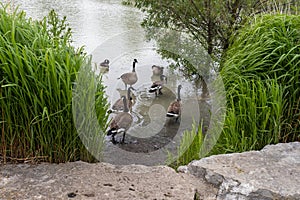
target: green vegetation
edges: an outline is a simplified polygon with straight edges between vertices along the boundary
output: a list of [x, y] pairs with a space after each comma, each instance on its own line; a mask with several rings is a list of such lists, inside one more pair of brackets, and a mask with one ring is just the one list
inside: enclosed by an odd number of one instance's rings
[[247, 26], [240, 30], [240, 33], [227, 53], [226, 59], [221, 71], [227, 94], [228, 105], [227, 116], [223, 133], [220, 140], [218, 147], [223, 152], [233, 152], [256, 149], [259, 149], [266, 145], [271, 143], [295, 141], [300, 140], [300, 70], [299, 66], [300, 60], [300, 32], [299, 28], [300, 22], [300, 17], [292, 15], [265, 15], [256, 18]]
[[[73, 120], [72, 109], [72, 90], [78, 74], [80, 67], [90, 62], [88, 57], [84, 53], [82, 48], [76, 50], [71, 44], [71, 30], [66, 22], [66, 18], [60, 19], [54, 11], [51, 11], [48, 16], [41, 21], [35, 21], [31, 19], [27, 19], [24, 12], [16, 10], [11, 13], [7, 13], [7, 6], [1, 5], [0, 14], [0, 84], [0, 117], [1, 131], [0, 154], [4, 161], [29, 160], [33, 161], [38, 160], [53, 162], [62, 162], [79, 160], [94, 161], [94, 159], [86, 149], [79, 137]], [[106, 110], [107, 106], [107, 102], [100, 82], [97, 83], [96, 102], [95, 103], [100, 126], [105, 129], [107, 117]], [[89, 79], [92, 85], [96, 80]], [[95, 135], [101, 132], [94, 132]]]
[[167, 164], [175, 169], [182, 165], [187, 164], [193, 160], [201, 159], [200, 158], [200, 154], [199, 154], [201, 147], [203, 143], [203, 139], [202, 126], [196, 127], [194, 124], [191, 131], [184, 131], [182, 139], [180, 145], [177, 150], [178, 151], [176, 157], [170, 153], [168, 155], [168, 159]]
[[[282, 0], [263, 1], [233, 0], [216, 1], [206, 0], [178, 1], [126, 0], [130, 2], [135, 2], [135, 6], [147, 14], [142, 24], [148, 33], [148, 37], [157, 41], [159, 47], [158, 52], [165, 58], [173, 59], [175, 63], [173, 67], [183, 71], [187, 77], [196, 77], [201, 84], [203, 94], [209, 93], [204, 83], [210, 78], [208, 72], [213, 69], [222, 75], [226, 91], [227, 107], [224, 127], [220, 138], [210, 154], [217, 154], [259, 149], [268, 144], [300, 140], [299, 133], [300, 129], [299, 68], [299, 18], [297, 14], [300, 6], [298, 1]], [[187, 153], [183, 153], [191, 134], [195, 134], [195, 129], [190, 132], [185, 132], [179, 150], [180, 157], [175, 165], [186, 164], [196, 157], [201, 149], [192, 145], [187, 149]], [[166, 48], [169, 39], [174, 32], [157, 32], [156, 27], [169, 29], [177, 31], [179, 36], [175, 38], [180, 42], [175, 42], [176, 45]], [[201, 44], [212, 60], [207, 59], [196, 50], [196, 44]], [[181, 41], [181, 34], [190, 39], [185, 46], [185, 41]], [[181, 50], [175, 52], [176, 47]], [[282, 12], [286, 15], [277, 15]], [[190, 58], [194, 55], [198, 55], [194, 58]]]
[[[238, 37], [234, 38], [232, 46], [229, 49], [222, 65], [221, 73], [226, 90], [227, 107], [224, 128], [216, 144], [210, 154], [218, 154], [258, 150], [269, 144], [274, 144], [280, 142], [285, 142], [300, 141], [300, 70], [299, 66], [300, 60], [300, 17], [295, 15], [265, 15], [258, 16], [242, 29], [239, 32]], [[191, 145], [187, 152], [177, 161], [176, 166], [187, 164], [201, 153], [201, 149]], [[183, 138], [182, 145], [189, 144], [186, 140], [191, 133], [185, 133]], [[178, 149], [185, 149], [181, 147]]]
[[[157, 26], [174, 29], [191, 39], [199, 42], [216, 61], [222, 61], [219, 66], [226, 90], [227, 106], [224, 128], [220, 137], [210, 154], [217, 154], [260, 149], [266, 145], [281, 142], [300, 141], [300, 65], [300, 17], [296, 15], [255, 15], [248, 21], [244, 20], [252, 13], [251, 1], [201, 1], [190, 1], [179, 3], [175, 1], [136, 1], [135, 6], [149, 13], [143, 24], [148, 31]], [[66, 18], [60, 19], [53, 11], [41, 21], [35, 21], [26, 18], [25, 13], [16, 11], [10, 14], [6, 12], [6, 7], [2, 5], [0, 12], [0, 127], [1, 132], [0, 155], [4, 161], [27, 160], [40, 160], [52, 162], [62, 162], [79, 160], [96, 161], [93, 156], [100, 152], [103, 144], [102, 130], [106, 129], [108, 116], [106, 111], [108, 107], [100, 77], [96, 76], [91, 70], [91, 59], [83, 53], [82, 48], [76, 50], [71, 45], [71, 30], [66, 22]], [[178, 153], [179, 157], [170, 165], [175, 167], [200, 158], [203, 141], [210, 135], [202, 135], [202, 128], [195, 125], [191, 131], [185, 131]], [[189, 47], [182, 54], [184, 58], [173, 52], [167, 52], [164, 43], [160, 43], [162, 55], [166, 58], [173, 58], [177, 63], [176, 67], [184, 65], [190, 68], [188, 59], [192, 49], [198, 46], [191, 46], [189, 40], [184, 40], [181, 47]], [[209, 69], [204, 70], [200, 65], [186, 70], [189, 75], [193, 75], [203, 69], [200, 79], [204, 82]], [[263, 12], [280, 8], [270, 2], [266, 4], [260, 4], [256, 11]], [[204, 59], [197, 63], [197, 57], [189, 59], [195, 63], [211, 67], [211, 60]], [[284, 7], [288, 11], [297, 12], [296, 7]], [[153, 37], [171, 38], [164, 35], [152, 35]], [[231, 15], [235, 9], [237, 15]]]
[[[151, 31], [157, 28], [165, 28], [184, 33], [192, 40], [205, 48], [208, 54], [215, 61], [219, 62], [230, 45], [232, 36], [236, 35], [237, 31], [242, 27], [249, 17], [252, 18], [254, 14], [279, 12], [282, 13], [297, 13], [300, 5], [298, 1], [284, 0], [272, 0], [268, 1], [254, 0], [183, 0], [180, 1], [174, 0], [155, 1], [151, 0], [127, 0], [125, 2], [134, 3], [135, 7], [146, 13], [142, 25], [147, 31]], [[189, 65], [183, 60], [178, 60], [172, 52], [167, 57], [175, 60], [181, 64], [190, 68], [195, 67], [197, 71], [197, 66]], [[163, 55], [167, 56], [166, 51]]]
[[214, 154], [227, 153], [240, 152], [252, 150], [257, 150], [263, 148], [265, 145], [270, 144], [278, 143], [279, 141], [281, 125], [280, 124], [280, 119], [282, 116], [282, 89], [274, 80], [262, 81], [258, 79], [249, 80], [241, 78], [243, 79], [236, 80], [235, 85], [228, 85], [227, 96], [228, 101], [227, 114], [223, 131], [212, 153]]

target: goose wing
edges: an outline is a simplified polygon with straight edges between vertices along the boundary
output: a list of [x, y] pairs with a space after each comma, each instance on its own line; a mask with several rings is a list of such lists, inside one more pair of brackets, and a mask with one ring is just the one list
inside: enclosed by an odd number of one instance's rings
[[149, 91], [149, 92], [153, 92], [159, 89], [161, 89], [163, 84], [162, 81], [157, 81], [153, 82], [153, 83], [150, 88]]
[[167, 112], [170, 113], [180, 115], [181, 111], [181, 105], [179, 101], [175, 101], [171, 103], [168, 108]]
[[136, 72], [131, 72], [123, 74], [122, 74], [120, 78], [124, 81], [122, 82], [129, 83], [133, 83], [137, 82], [137, 77]]
[[117, 129], [124, 128], [122, 129], [128, 130], [131, 125], [133, 121], [133, 120], [132, 116], [128, 113], [125, 112], [121, 113], [120, 113], [114, 118], [116, 126], [117, 126]]
[[123, 100], [121, 98], [119, 99], [113, 104], [112, 109], [115, 110], [123, 110], [124, 108]]

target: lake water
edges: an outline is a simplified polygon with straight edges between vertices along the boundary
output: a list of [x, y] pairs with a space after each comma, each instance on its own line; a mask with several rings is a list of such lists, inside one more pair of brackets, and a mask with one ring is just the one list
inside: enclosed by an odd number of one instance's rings
[[[140, 25], [143, 15], [140, 11], [132, 7], [122, 5], [120, 0], [14, 0], [12, 6], [17, 6], [26, 12], [28, 17], [35, 19], [41, 19], [48, 14], [52, 8], [61, 16], [67, 16], [67, 21], [69, 22], [73, 32], [73, 45], [76, 47], [84, 46], [87, 53], [92, 55], [93, 61], [97, 66], [105, 59], [110, 59], [110, 67], [109, 71], [104, 71], [98, 67], [94, 68], [96, 73], [103, 73], [103, 83], [107, 86], [106, 93], [110, 102], [113, 103], [122, 95], [126, 93], [123, 82], [117, 79], [121, 74], [132, 71], [132, 62], [135, 57], [138, 61], [136, 68], [138, 79], [137, 83], [133, 86], [136, 90], [134, 94], [135, 103], [133, 107], [132, 114], [134, 121], [126, 136], [125, 144], [112, 145], [108, 136], [106, 139], [106, 144], [104, 152], [104, 161], [116, 164], [144, 164], [149, 165], [164, 164], [168, 157], [167, 152], [176, 153], [182, 134], [185, 130], [191, 130], [193, 121], [199, 122], [203, 118], [205, 126], [209, 126], [209, 119], [210, 105], [208, 101], [199, 98], [199, 89], [195, 88], [191, 82], [183, 78], [181, 74], [168, 68], [168, 61], [163, 59], [156, 51], [156, 46], [154, 42], [146, 42], [143, 30]], [[163, 95], [157, 97], [147, 92], [153, 81], [160, 78], [152, 75], [151, 67], [153, 64], [165, 67], [164, 74], [168, 77], [168, 81], [163, 90]], [[169, 103], [176, 99], [176, 91], [179, 84], [183, 86], [181, 91], [182, 105], [182, 114], [180, 122], [174, 122], [166, 119], [165, 115]]]

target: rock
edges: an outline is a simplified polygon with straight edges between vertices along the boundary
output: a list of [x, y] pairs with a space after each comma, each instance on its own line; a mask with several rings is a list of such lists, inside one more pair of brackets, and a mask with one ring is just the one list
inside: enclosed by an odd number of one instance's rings
[[177, 169], [178, 172], [183, 173], [187, 173], [188, 171], [188, 167], [186, 166], [179, 166]]
[[270, 145], [259, 151], [212, 156], [191, 163], [178, 169], [181, 173], [176, 173], [173, 169], [166, 166], [156, 166], [152, 167], [140, 165], [113, 165], [105, 163], [96, 163], [92, 164], [79, 161], [70, 163], [56, 164], [43, 163], [38, 165], [22, 164], [9, 164], [0, 166], [0, 199], [96, 199], [105, 200], [142, 199], [200, 200], [300, 200], [299, 180], [300, 170], [300, 142]]
[[159, 166], [151, 167], [139, 165], [117, 166], [105, 163], [97, 163], [91, 164], [79, 161], [70, 163], [56, 164], [43, 163], [38, 165], [20, 164], [15, 165], [9, 164], [0, 166], [0, 199], [55, 199], [88, 199], [113, 200], [134, 199], [139, 200], [148, 199], [152, 199], [163, 200], [161, 199], [193, 200], [195, 195], [200, 199], [216, 199], [217, 190], [213, 187], [199, 179], [189, 174], [176, 173], [176, 171], [166, 166]]
[[222, 200], [298, 200], [300, 199], [300, 143], [298, 142], [291, 143], [272, 145], [268, 145], [260, 151], [254, 151], [213, 156], [201, 159], [201, 160], [191, 162], [187, 167], [187, 174], [192, 174], [212, 185], [219, 190], [217, 199]]

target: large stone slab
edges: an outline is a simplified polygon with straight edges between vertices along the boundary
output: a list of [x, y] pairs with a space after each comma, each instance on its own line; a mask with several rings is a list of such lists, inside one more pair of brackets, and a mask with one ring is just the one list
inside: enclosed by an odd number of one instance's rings
[[172, 199], [184, 200], [188, 199], [201, 200], [211, 200], [215, 199], [224, 200], [300, 200], [300, 142], [266, 146], [263, 150], [232, 154], [213, 156], [196, 161], [194, 161], [187, 166], [181, 167], [179, 171], [184, 171], [188, 173], [177, 173], [171, 168], [164, 166], [149, 167], [140, 165], [117, 166], [105, 163], [101, 163], [91, 164], [83, 162], [78, 162], [59, 164], [54, 164], [44, 163], [36, 165], [24, 164], [12, 165], [14, 164], [0, 165], [0, 199], [105, 199], [116, 199], [120, 200], [127, 199], [149, 199], [153, 200]]
[[300, 142], [295, 142], [291, 143], [272, 145], [268, 145], [260, 151], [253, 151], [242, 153], [237, 153], [213, 156], [192, 162], [187, 166], [180, 167], [178, 171], [184, 171], [190, 174], [192, 174], [202, 179], [218, 188], [218, 195], [217, 199], [224, 200], [296, 200], [300, 199]]
[[28, 199], [32, 200], [37, 199], [88, 199], [111, 200], [135, 199], [138, 200], [148, 199], [155, 200], [169, 199], [182, 200], [193, 200], [197, 189], [200, 199], [215, 199], [217, 190], [194, 176], [187, 174], [177, 173], [171, 168], [164, 166], [149, 167], [140, 165], [116, 166], [105, 163], [99, 163], [91, 164], [83, 162], [72, 162], [74, 163], [56, 164], [51, 164], [45, 163], [36, 165], [22, 164], [15, 165], [9, 164], [0, 166], [0, 199]]

